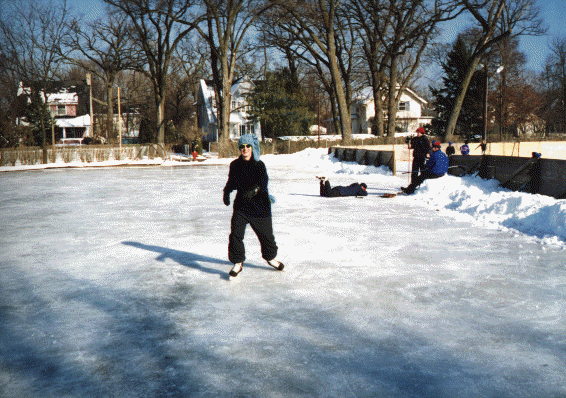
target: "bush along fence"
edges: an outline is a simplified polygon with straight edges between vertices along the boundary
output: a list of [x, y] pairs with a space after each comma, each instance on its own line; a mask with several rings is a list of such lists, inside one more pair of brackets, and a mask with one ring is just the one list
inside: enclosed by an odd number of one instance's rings
[[[89, 145], [60, 147], [49, 147], [47, 157], [49, 162], [54, 163], [61, 162], [66, 163], [81, 162], [85, 163], [100, 162], [118, 160], [136, 160], [160, 158], [165, 159], [167, 155], [166, 151], [162, 146], [153, 144], [135, 145], [122, 146], [121, 150], [118, 146], [93, 146]], [[42, 163], [42, 149], [38, 147], [27, 147], [23, 148], [12, 148], [0, 149], [0, 166], [36, 165]]]
[[378, 167], [383, 166], [387, 166], [392, 171], [394, 175], [396, 174], [395, 157], [395, 151], [376, 150], [359, 148], [335, 147], [331, 147], [328, 154], [332, 154], [341, 161], [346, 161], [355, 162], [361, 165], [370, 165]]
[[550, 159], [545, 159], [534, 151], [531, 158], [519, 157], [485, 155], [481, 156], [463, 156], [457, 155], [451, 156], [449, 174], [460, 176], [468, 174], [476, 174], [482, 178], [499, 180], [500, 186], [515, 191], [546, 195], [559, 199], [566, 199], [566, 160]]

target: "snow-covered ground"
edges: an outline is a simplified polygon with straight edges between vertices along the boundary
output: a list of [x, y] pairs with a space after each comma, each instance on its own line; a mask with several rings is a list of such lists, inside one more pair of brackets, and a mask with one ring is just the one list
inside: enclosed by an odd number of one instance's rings
[[[212, 160], [184, 166], [54, 169], [0, 173], [0, 397], [543, 397], [566, 395], [566, 344], [565, 323], [566, 259], [565, 200], [500, 190], [495, 182], [449, 176], [427, 182], [413, 195], [385, 199], [378, 196], [408, 184], [406, 175], [392, 176], [387, 169], [337, 162], [321, 150], [307, 150], [294, 155], [263, 155], [270, 177], [270, 192], [274, 197], [274, 229], [285, 271], [275, 271], [261, 259], [258, 242], [250, 229], [246, 235], [247, 261], [241, 274], [233, 280], [228, 279], [227, 242], [231, 209], [222, 204], [222, 189], [226, 181], [229, 160]], [[333, 185], [365, 181], [369, 186], [367, 198], [320, 198], [315, 175], [327, 175]]]

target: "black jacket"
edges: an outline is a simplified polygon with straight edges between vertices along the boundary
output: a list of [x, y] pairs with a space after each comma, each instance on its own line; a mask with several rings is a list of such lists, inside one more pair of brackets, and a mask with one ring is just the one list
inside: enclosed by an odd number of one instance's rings
[[338, 196], [367, 196], [367, 191], [363, 189], [361, 185], [358, 183], [354, 183], [348, 186], [339, 186], [332, 188], [333, 192], [335, 190], [338, 194]]
[[229, 194], [231, 191], [238, 190], [233, 204], [234, 211], [240, 211], [251, 217], [258, 217], [263, 218], [271, 216], [271, 204], [268, 193], [268, 177], [265, 165], [262, 161], [256, 161], [252, 158], [250, 161], [246, 161], [240, 156], [230, 164], [228, 180], [224, 188], [224, 192]]
[[422, 135], [423, 136], [417, 136], [411, 139], [410, 145], [413, 150], [413, 157], [420, 158], [425, 158], [431, 150], [430, 142], [426, 136]]

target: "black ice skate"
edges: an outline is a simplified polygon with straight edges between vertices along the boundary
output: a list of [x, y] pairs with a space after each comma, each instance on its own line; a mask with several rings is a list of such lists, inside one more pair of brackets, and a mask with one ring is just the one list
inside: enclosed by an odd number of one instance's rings
[[236, 263], [228, 274], [232, 277], [236, 277], [241, 272], [243, 268], [243, 264], [241, 263]]
[[279, 261], [275, 259], [271, 259], [273, 260], [267, 261], [269, 265], [278, 270], [281, 271], [284, 269], [284, 264]]

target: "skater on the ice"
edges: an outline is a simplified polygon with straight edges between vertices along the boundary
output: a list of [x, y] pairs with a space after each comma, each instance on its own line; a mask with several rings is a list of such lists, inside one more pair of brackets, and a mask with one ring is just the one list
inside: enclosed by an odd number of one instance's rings
[[425, 165], [426, 159], [429, 154], [430, 150], [430, 143], [428, 139], [425, 135], [425, 130], [422, 126], [416, 129], [417, 136], [409, 140], [408, 145], [408, 149], [413, 151], [412, 171], [411, 176], [411, 180], [416, 177], [425, 170]]
[[320, 196], [327, 197], [335, 197], [358, 196], [367, 196], [367, 184], [363, 183], [354, 183], [347, 186], [339, 186], [331, 187], [330, 183], [327, 178], [323, 177], [316, 177], [320, 179]]
[[411, 183], [408, 187], [402, 187], [401, 190], [407, 194], [412, 194], [415, 190], [424, 180], [438, 178], [444, 176], [448, 170], [449, 164], [449, 158], [441, 149], [440, 142], [434, 142], [431, 155], [426, 165], [426, 169], [421, 175], [414, 177]]
[[235, 277], [241, 272], [245, 258], [245, 249], [243, 241], [247, 223], [251, 226], [260, 241], [262, 257], [267, 261], [269, 265], [278, 270], [283, 270], [284, 265], [276, 259], [278, 249], [273, 233], [272, 222], [271, 203], [268, 191], [268, 177], [265, 165], [260, 159], [259, 143], [255, 134], [245, 134], [240, 137], [238, 144], [241, 154], [237, 159], [231, 162], [228, 180], [224, 189], [223, 201], [227, 207], [230, 203], [230, 193], [235, 190], [237, 191], [234, 201], [231, 223], [231, 232], [229, 237], [228, 256], [230, 262], [235, 264], [228, 275]]

